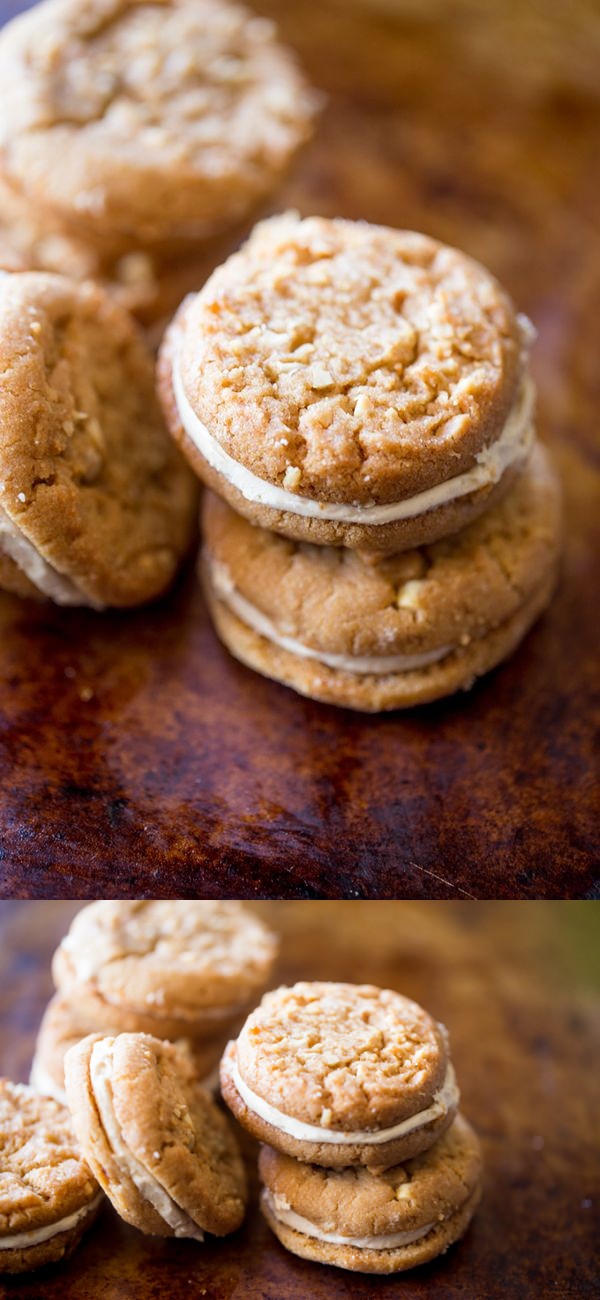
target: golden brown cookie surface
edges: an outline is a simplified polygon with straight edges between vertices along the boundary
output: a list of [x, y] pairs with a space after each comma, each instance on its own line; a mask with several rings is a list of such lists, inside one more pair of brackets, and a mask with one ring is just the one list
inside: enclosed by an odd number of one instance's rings
[[427, 1147], [450, 1124], [458, 1103], [458, 1091], [448, 1051], [446, 1032], [421, 1007], [393, 991], [360, 984], [301, 983], [266, 994], [258, 1008], [249, 1016], [235, 1043], [230, 1043], [220, 1067], [223, 1097], [241, 1123], [259, 1139], [296, 1158], [335, 1168], [359, 1164], [382, 1168]]
[[80, 1142], [100, 1182], [121, 1216], [145, 1232], [163, 1236], [191, 1237], [201, 1241], [205, 1231], [221, 1236], [235, 1230], [243, 1220], [246, 1197], [245, 1173], [237, 1143], [228, 1122], [200, 1084], [190, 1058], [172, 1045], [143, 1034], [122, 1034], [114, 1038], [94, 1034], [69, 1050], [64, 1064], [67, 1095]]
[[530, 327], [516, 313], [496, 280], [472, 259], [423, 235], [355, 222], [284, 215], [259, 224], [246, 244], [212, 275], [198, 295], [184, 302], [163, 344], [159, 386], [170, 427], [203, 477], [248, 518], [294, 537], [320, 542], [399, 549], [456, 529], [485, 508], [491, 494], [524, 457], [532, 436], [532, 388], [526, 372]]
[[203, 505], [204, 551], [203, 572], [208, 601], [219, 634], [232, 653], [252, 667], [313, 697], [362, 709], [394, 708], [420, 703], [467, 685], [511, 651], [548, 601], [555, 579], [561, 536], [561, 494], [556, 476], [546, 451], [538, 444], [514, 486], [496, 506], [455, 535], [419, 549], [383, 556], [289, 541], [248, 523], [212, 494], [206, 494]]
[[43, 273], [0, 275], [0, 543], [3, 551], [41, 592], [59, 603], [126, 606], [153, 599], [169, 585], [193, 535], [198, 486], [166, 433], [154, 395], [153, 361], [130, 317], [97, 286]]
[[74, 1249], [83, 1233], [92, 1223], [100, 1204], [101, 1194], [97, 1183], [81, 1154], [67, 1109], [55, 1101], [39, 1095], [25, 1085], [15, 1084], [3, 1079], [0, 1085], [0, 1272], [20, 1272], [59, 1260]]
[[451, 1127], [426, 1152], [376, 1175], [363, 1168], [332, 1170], [303, 1164], [268, 1147], [261, 1148], [259, 1170], [264, 1187], [260, 1205], [272, 1229], [288, 1249], [307, 1258], [358, 1271], [388, 1273], [409, 1269], [444, 1252], [466, 1230], [480, 1197], [481, 1157], [478, 1139], [467, 1121], [458, 1114]]
[[399, 1273], [440, 1255], [467, 1230], [481, 1195], [482, 1163], [478, 1140], [466, 1119], [458, 1114], [451, 1128], [423, 1154], [376, 1175], [365, 1169], [330, 1170], [303, 1164], [268, 1147], [262, 1147], [258, 1167], [264, 1187], [260, 1207], [271, 1228], [287, 1250], [310, 1260], [366, 1273]]
[[261, 920], [237, 902], [204, 900], [166, 901], [117, 900], [96, 902], [79, 911], [53, 960], [53, 975], [58, 988], [64, 993], [77, 996], [90, 1013], [120, 1016], [142, 1017], [142, 1023], [129, 1022], [129, 1030], [150, 1024], [159, 1035], [164, 1024], [167, 1037], [212, 1035], [223, 1025], [228, 1025], [265, 986], [278, 948], [275, 936]]
[[159, 0], [141, 5], [127, 0], [46, 0], [34, 13], [15, 20], [0, 37], [0, 70], [4, 91], [14, 108], [0, 129], [0, 165], [9, 182], [34, 202], [56, 213], [63, 224], [112, 245], [120, 233], [143, 244], [199, 238], [223, 223], [234, 221], [268, 193], [309, 131], [314, 105], [292, 56], [275, 41], [272, 25], [223, 0]]

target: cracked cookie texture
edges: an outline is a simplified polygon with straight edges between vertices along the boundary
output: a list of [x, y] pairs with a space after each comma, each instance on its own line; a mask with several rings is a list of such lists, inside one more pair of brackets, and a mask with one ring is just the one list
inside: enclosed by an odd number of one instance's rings
[[304, 1258], [356, 1271], [389, 1274], [413, 1268], [442, 1254], [465, 1233], [481, 1196], [481, 1156], [478, 1138], [468, 1123], [459, 1113], [448, 1131], [424, 1152], [376, 1175], [361, 1167], [331, 1170], [300, 1162], [263, 1145], [258, 1167], [263, 1186], [261, 1209], [270, 1227], [288, 1250]]
[[247, 1019], [236, 1041], [230, 1044], [221, 1063], [221, 1094], [238, 1120], [256, 1138], [300, 1160], [335, 1168], [356, 1164], [382, 1168], [429, 1146], [450, 1125], [459, 1101], [444, 1028], [415, 1003], [396, 992], [367, 985], [319, 982], [303, 982], [268, 993]]
[[251, 524], [213, 494], [206, 494], [203, 506], [204, 555], [202, 565], [206, 593], [217, 631], [231, 652], [249, 666], [314, 698], [364, 710], [404, 707], [428, 701], [471, 685], [477, 676], [494, 666], [512, 650], [550, 599], [556, 576], [561, 540], [561, 492], [548, 452], [538, 443], [516, 483], [497, 505], [455, 535], [406, 552], [382, 555], [294, 542]]
[[78, 1005], [95, 1018], [98, 1027], [140, 1030], [166, 1037], [210, 1037], [233, 1022], [262, 991], [267, 982], [277, 953], [277, 938], [261, 919], [238, 902], [202, 900], [168, 901], [116, 900], [94, 902], [77, 913], [69, 931], [53, 958], [53, 978], [58, 989], [69, 997], [77, 997]]
[[246, 1182], [243, 1162], [230, 1124], [201, 1085], [189, 1057], [171, 1044], [144, 1034], [122, 1034], [115, 1037], [92, 1035], [70, 1049], [65, 1058], [65, 1078], [68, 1100], [79, 1141], [101, 1185], [121, 1217], [147, 1234], [203, 1239], [204, 1231], [221, 1237], [238, 1229], [244, 1217], [246, 1200]]
[[276, 42], [273, 24], [226, 0], [48, 0], [14, 21], [0, 35], [0, 74], [7, 111], [0, 113], [0, 172], [17, 193], [69, 229], [111, 252], [122, 236], [137, 245], [170, 247], [200, 238], [242, 217], [270, 192], [309, 133], [317, 101], [307, 89], [292, 54]]
[[[258, 224], [246, 244], [213, 273], [200, 292], [183, 303], [162, 344], [160, 390], [169, 425], [203, 479], [253, 521], [297, 539], [375, 549], [401, 549], [459, 529], [507, 488], [532, 434], [531, 386], [527, 373], [531, 328], [491, 274], [465, 254], [420, 234], [340, 219], [304, 218], [289, 213]], [[480, 458], [491, 458], [484, 474]]]
[[40, 1096], [27, 1086], [0, 1079], [0, 1273], [19, 1273], [62, 1260], [70, 1255], [96, 1216], [102, 1198], [99, 1186], [80, 1152], [68, 1110], [54, 1100]]
[[[197, 483], [165, 430], [155, 396], [152, 358], [129, 315], [93, 283], [77, 284], [62, 276], [40, 273], [0, 274], [0, 553], [10, 561], [5, 570], [11, 590], [32, 584], [40, 595], [66, 605], [129, 606], [156, 598], [170, 585], [195, 532]], [[27, 578], [27, 585], [16, 578], [15, 567]]]

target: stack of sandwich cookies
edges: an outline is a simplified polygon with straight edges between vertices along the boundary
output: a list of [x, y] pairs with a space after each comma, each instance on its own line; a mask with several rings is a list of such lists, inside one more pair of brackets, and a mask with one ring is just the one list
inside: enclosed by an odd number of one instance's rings
[[68, 1257], [96, 1218], [103, 1196], [97, 1182], [78, 1149], [68, 1111], [53, 1100], [39, 1095], [25, 1086], [0, 1080], [0, 1165], [2, 1172], [0, 1183], [0, 1273], [20, 1273]]
[[[558, 490], [543, 452], [534, 457], [533, 390], [528, 361], [532, 330], [491, 275], [466, 255], [421, 235], [354, 222], [288, 215], [260, 223], [245, 246], [214, 273], [199, 294], [185, 300], [165, 336], [159, 358], [159, 391], [170, 430], [199, 476], [231, 509], [208, 502], [205, 513], [206, 555], [204, 582], [217, 631], [233, 654], [251, 667], [315, 698], [372, 711], [419, 703], [469, 685], [513, 649], [551, 597], [559, 535]], [[471, 610], [466, 591], [470, 561], [493, 568], [507, 522], [513, 547], [507, 564], [521, 568], [520, 522], [524, 501], [533, 531], [550, 535], [538, 565], [511, 603], [500, 598], [497, 609]], [[440, 606], [435, 633], [420, 604], [434, 589]], [[446, 552], [435, 547], [456, 537], [456, 563], [436, 563]], [[246, 547], [265, 562], [261, 578], [243, 556]], [[457, 593], [453, 579], [440, 580], [449, 567], [463, 577]], [[401, 592], [388, 580], [398, 569]], [[410, 561], [389, 560], [409, 551]]]
[[260, 1204], [265, 1218], [282, 1245], [303, 1258], [356, 1271], [383, 1274], [403, 1271], [435, 1259], [464, 1234], [479, 1203], [481, 1192], [481, 1159], [478, 1138], [463, 1116], [458, 1114], [450, 1129], [429, 1149], [377, 1175], [362, 1167], [333, 1170], [299, 1162], [265, 1145], [259, 1155], [259, 1171], [263, 1187]]
[[458, 1105], [459, 1094], [449, 1055], [446, 1032], [423, 1009], [398, 993], [370, 986], [324, 983], [301, 983], [266, 994], [258, 1008], [248, 1017], [236, 1041], [229, 1044], [221, 1065], [221, 1094], [238, 1120], [257, 1138], [298, 1159], [333, 1168], [358, 1165], [381, 1169], [424, 1150], [450, 1126]]
[[20, 595], [95, 608], [132, 606], [158, 597], [169, 587], [195, 535], [198, 495], [196, 481], [166, 432], [155, 394], [152, 356], [129, 315], [95, 284], [77, 284], [63, 276], [32, 272], [0, 275], [0, 585]]
[[266, 1218], [286, 1248], [307, 1258], [365, 1272], [396, 1272], [434, 1257], [464, 1233], [479, 1200], [480, 1165], [478, 1139], [458, 1113], [459, 1093], [449, 1053], [447, 1032], [419, 1006], [394, 991], [346, 984], [302, 983], [267, 994], [226, 1051], [221, 1066], [222, 1096], [242, 1126], [264, 1144], [259, 1166], [264, 1188], [262, 1206]]
[[146, 1033], [175, 1042], [181, 1053], [186, 1053], [202, 1086], [213, 1091], [218, 1087], [218, 1065], [227, 1037], [268, 982], [277, 951], [276, 937], [262, 921], [236, 902], [197, 900], [183, 902], [124, 900], [92, 903], [77, 913], [70, 930], [53, 957], [53, 975], [58, 992], [48, 1005], [39, 1030], [31, 1073], [31, 1084], [41, 1093], [64, 1100], [64, 1058], [69, 1048], [91, 1033]]
[[221, 640], [241, 662], [311, 698], [370, 712], [419, 704], [467, 687], [510, 653], [547, 604], [556, 581], [559, 555], [561, 500], [558, 482], [544, 448], [537, 444], [511, 492], [457, 534], [418, 549], [386, 555], [294, 542], [250, 523], [214, 494], [206, 493], [202, 507], [203, 554], [200, 567], [207, 602]]
[[205, 1231], [222, 1237], [238, 1229], [245, 1214], [246, 1186], [244, 1167], [231, 1126], [199, 1083], [190, 1060], [173, 1045], [143, 1034], [122, 1034], [116, 1037], [90, 1036], [69, 1050], [65, 1062], [66, 1090], [75, 1128], [83, 1151], [99, 1181], [121, 1217], [145, 1233], [203, 1240]]
[[128, 306], [146, 316], [163, 315], [172, 298], [170, 283], [174, 273], [182, 292], [203, 282], [197, 261], [212, 236], [240, 223], [271, 194], [310, 131], [316, 107], [291, 54], [277, 43], [272, 25], [227, 0], [167, 0], [157, 5], [137, 5], [128, 0], [44, 0], [35, 11], [8, 24], [0, 38], [0, 74], [11, 112], [0, 117], [0, 228], [28, 267], [108, 280]]

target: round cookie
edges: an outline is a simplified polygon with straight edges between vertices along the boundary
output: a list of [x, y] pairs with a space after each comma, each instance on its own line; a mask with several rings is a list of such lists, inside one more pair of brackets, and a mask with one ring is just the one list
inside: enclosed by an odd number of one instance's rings
[[275, 187], [301, 143], [307, 138], [316, 104], [304, 84], [292, 55], [276, 42], [272, 25], [227, 0], [166, 0], [148, 5], [126, 0], [45, 0], [34, 12], [12, 21], [0, 36], [0, 77], [11, 112], [0, 119], [0, 168], [8, 182], [32, 204], [111, 253], [123, 237], [133, 245], [175, 246], [189, 243], [243, 217]]
[[344, 983], [300, 982], [290, 988], [283, 987], [265, 995], [259, 1007], [248, 1017], [236, 1041], [228, 1045], [221, 1063], [221, 1095], [244, 1128], [261, 1141], [298, 1160], [332, 1168], [363, 1164], [372, 1169], [386, 1168], [427, 1148], [448, 1128], [457, 1110], [459, 1094], [449, 1056], [446, 1031], [415, 1003], [394, 991]]
[[282, 1244], [291, 1252], [310, 1260], [360, 1272], [387, 1274], [403, 1271], [424, 1263], [441, 1254], [464, 1234], [478, 1205], [481, 1192], [481, 1160], [479, 1142], [471, 1126], [458, 1114], [450, 1129], [425, 1152], [376, 1176], [363, 1168], [332, 1171], [300, 1163], [265, 1146], [260, 1150], [259, 1171], [265, 1187], [261, 1195], [261, 1207], [265, 1218]]
[[[105, 1026], [84, 1015], [79, 1005], [60, 994], [56, 994], [49, 1003], [39, 1028], [29, 1083], [39, 1093], [52, 1097], [66, 1105], [66, 1095], [64, 1083], [64, 1059], [67, 1051], [90, 1034], [102, 1029], [116, 1035], [120, 1028], [114, 1025], [107, 1030]], [[187, 1052], [193, 1063], [197, 1076], [203, 1087], [215, 1092], [218, 1085], [218, 1067], [224, 1044], [223, 1037], [195, 1040], [187, 1038], [177, 1038], [176, 1045], [181, 1052]], [[143, 1029], [144, 1018], [137, 1020], [133, 1015], [128, 1018], [130, 1028], [135, 1032]]]
[[84, 1152], [100, 1183], [121, 1217], [147, 1234], [203, 1239], [204, 1231], [220, 1236], [235, 1231], [243, 1221], [246, 1199], [245, 1171], [235, 1137], [225, 1117], [198, 1082], [190, 1059], [172, 1045], [143, 1034], [122, 1034], [116, 1037], [90, 1036], [69, 1050], [65, 1059], [65, 1083], [74, 1125]]
[[0, 1078], [0, 1273], [19, 1273], [61, 1260], [70, 1255], [94, 1220], [103, 1198], [97, 1183], [81, 1155], [76, 1142], [69, 1113], [65, 1107], [25, 1086]]
[[317, 700], [371, 712], [418, 705], [471, 686], [477, 677], [509, 655], [547, 604], [555, 583], [560, 548], [561, 500], [559, 484], [544, 448], [538, 444], [512, 490], [495, 506], [456, 535], [412, 551], [383, 556], [293, 542], [250, 524], [213, 494], [205, 494], [203, 505], [204, 552], [202, 570], [205, 592], [217, 632], [232, 654], [250, 667]]
[[286, 214], [258, 224], [246, 245], [215, 271], [198, 295], [183, 303], [163, 342], [159, 365], [159, 388], [169, 427], [202, 479], [250, 521], [294, 539], [374, 550], [402, 550], [460, 530], [506, 490], [531, 445], [533, 392], [527, 369], [531, 324], [517, 315], [497, 281], [472, 259], [423, 235], [355, 222]]
[[99, 1028], [109, 1028], [109, 1021], [120, 1030], [141, 1030], [172, 1039], [189, 1036], [212, 1038], [241, 1014], [267, 983], [277, 951], [276, 937], [258, 917], [237, 902], [200, 900], [168, 901], [114, 901], [93, 902], [78, 913], [54, 957], [52, 970], [56, 987], [77, 1003]]
[[154, 395], [153, 361], [129, 315], [97, 286], [43, 273], [0, 274], [0, 548], [42, 595], [65, 605], [129, 606], [156, 598], [169, 586], [194, 534], [198, 485], [166, 433]]

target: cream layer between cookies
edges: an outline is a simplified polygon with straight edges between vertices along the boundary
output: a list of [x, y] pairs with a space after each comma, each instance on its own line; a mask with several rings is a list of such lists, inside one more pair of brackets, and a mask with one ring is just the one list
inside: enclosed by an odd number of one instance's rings
[[154, 1208], [178, 1238], [193, 1238], [199, 1241], [204, 1241], [204, 1233], [189, 1215], [175, 1202], [162, 1185], [146, 1167], [137, 1160], [124, 1141], [114, 1109], [110, 1080], [112, 1069], [112, 1041], [101, 1040], [94, 1044], [90, 1060], [90, 1084], [99, 1113], [105, 1135], [117, 1164], [125, 1176], [131, 1179], [140, 1193]]
[[350, 1237], [321, 1230], [309, 1220], [297, 1214], [281, 1196], [274, 1195], [269, 1189], [264, 1188], [263, 1195], [275, 1219], [279, 1222], [306, 1236], [331, 1244], [352, 1246], [361, 1249], [375, 1249], [384, 1250], [398, 1248], [409, 1244], [425, 1236], [435, 1226], [432, 1222], [410, 1232], [373, 1236]]
[[178, 355], [174, 356], [172, 370], [172, 380], [176, 406], [183, 428], [209, 465], [237, 490], [247, 501], [279, 511], [308, 518], [359, 524], [379, 525], [419, 516], [480, 489], [497, 483], [510, 466], [526, 459], [533, 443], [535, 434], [532, 422], [534, 387], [529, 377], [523, 381], [516, 401], [498, 438], [478, 453], [471, 469], [404, 500], [386, 504], [332, 503], [301, 496], [260, 478], [228, 454], [195, 413], [185, 392]]
[[334, 670], [350, 672], [360, 675], [374, 675], [381, 676], [409, 671], [425, 667], [446, 657], [456, 647], [446, 646], [417, 655], [400, 655], [357, 656], [329, 653], [315, 649], [293, 638], [280, 633], [266, 616], [237, 590], [228, 567], [206, 556], [212, 586], [219, 599], [243, 622], [271, 643], [299, 657], [316, 661]]
[[249, 1110], [257, 1115], [276, 1129], [300, 1141], [322, 1144], [349, 1145], [381, 1145], [403, 1136], [447, 1114], [451, 1107], [458, 1104], [459, 1092], [453, 1066], [449, 1062], [442, 1088], [434, 1094], [433, 1102], [429, 1107], [392, 1126], [375, 1130], [359, 1130], [352, 1132], [344, 1132], [299, 1121], [279, 1110], [251, 1090], [241, 1077], [237, 1062], [237, 1056], [234, 1056], [231, 1073], [232, 1080], [240, 1096]]
[[60, 573], [49, 564], [16, 526], [5, 511], [0, 506], [0, 548], [16, 565], [42, 594], [47, 596], [59, 605], [74, 606], [88, 605], [100, 609], [104, 607], [90, 600], [71, 580]]
[[9, 1236], [0, 1237], [0, 1249], [25, 1249], [48, 1240], [55, 1236], [73, 1229], [78, 1223], [92, 1212], [100, 1203], [103, 1197], [103, 1193], [99, 1192], [96, 1197], [83, 1208], [69, 1216], [40, 1228]]

